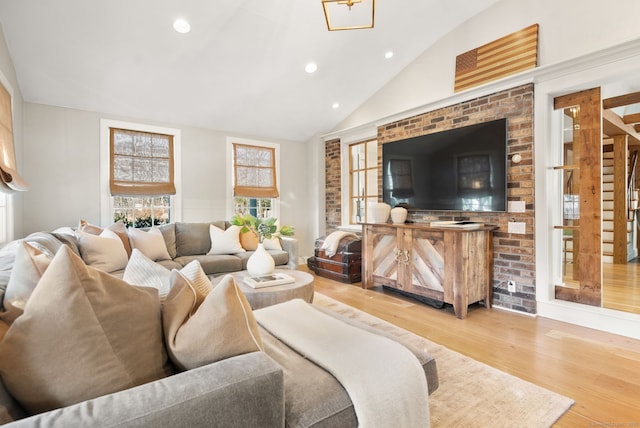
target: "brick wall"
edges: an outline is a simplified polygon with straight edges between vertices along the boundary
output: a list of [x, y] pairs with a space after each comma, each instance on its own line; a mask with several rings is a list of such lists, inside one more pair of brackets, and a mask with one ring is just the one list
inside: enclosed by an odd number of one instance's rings
[[[378, 128], [378, 140], [379, 144], [507, 117], [508, 128], [508, 157], [518, 152], [523, 160], [518, 164], [507, 161], [507, 197], [509, 201], [524, 201], [526, 205], [526, 213], [486, 213], [419, 211], [410, 213], [410, 219], [418, 223], [428, 223], [434, 220], [452, 218], [456, 216], [470, 217], [470, 220], [497, 225], [499, 229], [494, 233], [494, 259], [493, 268], [494, 304], [520, 311], [535, 313], [534, 201], [533, 140], [533, 84], [528, 84], [436, 110], [431, 112], [384, 125]], [[512, 220], [526, 223], [526, 234], [507, 234], [507, 221]], [[516, 280], [517, 291], [513, 294], [507, 291], [507, 279]]]
[[325, 178], [326, 182], [325, 196], [326, 226], [326, 235], [336, 230], [341, 224], [341, 152], [339, 138], [325, 142], [325, 162], [326, 174]]
[[[528, 84], [514, 88], [380, 126], [378, 130], [378, 143], [380, 144], [507, 117], [508, 129], [508, 156], [518, 153], [523, 159], [518, 165], [508, 161], [507, 178], [507, 197], [509, 201], [525, 201], [526, 213], [485, 213], [420, 211], [410, 212], [409, 219], [419, 223], [428, 223], [435, 220], [464, 216], [471, 220], [495, 225], [500, 228], [494, 233], [493, 248], [494, 252], [493, 273], [494, 297], [493, 304], [527, 313], [535, 313], [534, 198], [533, 143], [533, 84]], [[340, 143], [338, 139], [326, 142], [326, 233], [334, 232], [340, 224], [340, 172]], [[507, 234], [507, 222], [511, 220], [526, 223], [526, 234]], [[507, 291], [507, 279], [516, 280], [517, 291], [513, 294]], [[381, 189], [381, 155], [379, 161], [379, 189]]]

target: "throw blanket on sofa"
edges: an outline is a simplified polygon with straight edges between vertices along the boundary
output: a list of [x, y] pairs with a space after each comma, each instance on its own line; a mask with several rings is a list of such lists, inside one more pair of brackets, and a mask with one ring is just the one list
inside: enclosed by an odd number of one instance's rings
[[319, 311], [300, 299], [286, 302], [254, 311], [259, 324], [296, 351], [331, 373], [343, 386], [349, 395], [359, 422], [361, 428], [381, 427], [429, 427], [428, 388], [424, 372], [417, 358], [404, 346], [388, 338], [352, 326]]

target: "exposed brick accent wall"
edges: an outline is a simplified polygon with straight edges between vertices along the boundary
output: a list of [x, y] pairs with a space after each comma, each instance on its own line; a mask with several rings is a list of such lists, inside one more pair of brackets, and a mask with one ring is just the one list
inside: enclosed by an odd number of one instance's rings
[[[536, 313], [535, 289], [534, 220], [533, 120], [534, 96], [532, 83], [471, 100], [423, 114], [380, 126], [378, 130], [378, 141], [380, 145], [385, 143], [506, 117], [508, 125], [508, 156], [518, 153], [523, 159], [518, 165], [508, 161], [507, 175], [508, 201], [524, 201], [526, 205], [526, 213], [484, 213], [419, 211], [410, 213], [409, 219], [419, 223], [428, 223], [434, 220], [451, 218], [460, 216], [467, 217], [471, 220], [495, 225], [500, 228], [494, 233], [493, 249], [494, 253], [493, 274], [494, 296], [493, 303], [500, 306], [529, 313]], [[507, 223], [511, 220], [526, 223], [526, 234], [507, 234]], [[517, 290], [514, 294], [507, 291], [507, 282], [510, 278], [516, 281]], [[327, 163], [327, 191], [329, 191], [329, 163]], [[327, 161], [329, 158], [329, 143], [327, 143]], [[337, 174], [339, 178], [339, 163], [333, 167], [338, 168]], [[328, 213], [327, 226], [329, 232], [329, 215]], [[380, 158], [380, 180], [382, 170]]]
[[341, 224], [341, 156], [340, 139], [336, 139], [325, 142], [325, 175], [326, 184], [325, 195], [326, 225], [326, 235], [336, 230]]

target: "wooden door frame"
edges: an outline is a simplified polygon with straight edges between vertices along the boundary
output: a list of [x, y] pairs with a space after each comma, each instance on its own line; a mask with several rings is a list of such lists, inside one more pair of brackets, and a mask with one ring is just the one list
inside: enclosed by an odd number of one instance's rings
[[578, 149], [573, 151], [579, 153], [576, 162], [579, 169], [579, 208], [580, 212], [579, 229], [579, 235], [580, 239], [577, 254], [574, 247], [574, 258], [578, 258], [576, 278], [579, 282], [579, 288], [572, 288], [561, 286], [555, 286], [555, 295], [556, 299], [596, 306], [601, 306], [602, 272], [602, 132], [601, 127], [602, 107], [600, 87], [554, 98], [554, 110], [576, 106], [580, 107], [580, 117], [578, 133]]

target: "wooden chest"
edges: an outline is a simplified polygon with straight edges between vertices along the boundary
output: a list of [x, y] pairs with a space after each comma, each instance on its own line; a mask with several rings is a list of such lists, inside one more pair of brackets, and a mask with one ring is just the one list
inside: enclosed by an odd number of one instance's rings
[[362, 278], [361, 265], [361, 261], [362, 247], [360, 238], [352, 237], [346, 237], [342, 239], [335, 255], [330, 258], [321, 248], [324, 242], [324, 238], [318, 238], [315, 242], [314, 256], [309, 258], [307, 264], [310, 270], [320, 276], [345, 283], [351, 283], [360, 282]]

